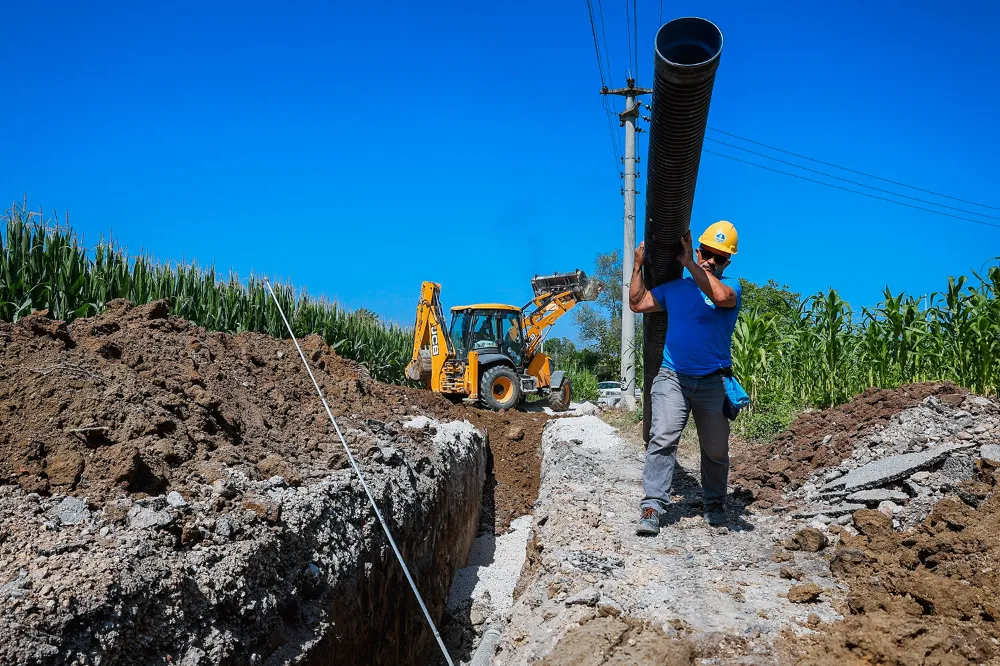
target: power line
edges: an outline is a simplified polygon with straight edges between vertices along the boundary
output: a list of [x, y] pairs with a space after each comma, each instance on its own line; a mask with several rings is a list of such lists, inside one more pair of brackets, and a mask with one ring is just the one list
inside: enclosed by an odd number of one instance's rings
[[723, 157], [738, 162], [784, 175], [848, 192], [935, 214], [1000, 229], [1000, 224], [995, 224], [981, 220], [954, 215], [940, 211], [929, 209], [865, 192], [843, 187], [773, 168], [707, 149], [703, 149], [704, 152]]
[[[599, 74], [603, 88], [607, 88], [607, 82], [604, 75], [604, 69], [597, 34], [596, 24], [594, 18], [593, 5], [591, 0], [587, 0], [588, 12], [591, 26], [596, 58], [599, 70]], [[602, 95], [612, 146], [615, 172], [621, 177], [621, 160], [618, 139], [615, 134], [611, 120], [611, 112], [608, 106], [607, 96]]]
[[659, 16], [657, 30], [662, 26], [662, 12], [663, 4], [662, 0], [660, 0], [659, 7]]
[[598, 11], [602, 36], [602, 40], [604, 44], [605, 62], [607, 67], [608, 78], [609, 82], [613, 80], [610, 52], [608, 48], [606, 36], [605, 23], [603, 16], [603, 8], [601, 0], [597, 0]]
[[594, 17], [593, 8], [591, 0], [587, 0], [587, 4], [595, 50], [595, 54], [602, 86], [606, 86], [607, 84], [605, 80], [604, 71], [602, 65], [602, 61], [599, 48]]
[[846, 171], [859, 175], [930, 194], [952, 200], [994, 210], [1000, 210], [1000, 207], [993, 206], [959, 198], [896, 181], [810, 157], [773, 146], [712, 127], [707, 128], [712, 131], [789, 155]]
[[629, 51], [629, 67], [634, 73], [635, 69], [634, 64], [635, 56], [633, 52], [633, 43], [632, 28], [633, 22], [630, 16], [629, 4], [629, 0], [625, 0], [626, 18], [626, 24], [628, 35], [627, 47]]
[[972, 215], [976, 215], [1000, 221], [1000, 217], [943, 204], [903, 194], [841, 177], [784, 160], [710, 137], [706, 137], [707, 140], [745, 152], [810, 172], [851, 184], [922, 203]]
[[634, 50], [635, 63], [634, 68], [634, 76], [635, 80], [639, 80], [638, 59], [639, 61], [638, 46], [637, 13], [637, 0], [633, 0], [632, 13], [632, 27]]
[[623, 150], [621, 144], [621, 138], [618, 133], [614, 130], [613, 118], [617, 115], [612, 106], [612, 102], [607, 99], [608, 95], [602, 95], [603, 99], [603, 104], [612, 144], [615, 160], [615, 166], [616, 172], [620, 178], [622, 177], [621, 168], [623, 154]]

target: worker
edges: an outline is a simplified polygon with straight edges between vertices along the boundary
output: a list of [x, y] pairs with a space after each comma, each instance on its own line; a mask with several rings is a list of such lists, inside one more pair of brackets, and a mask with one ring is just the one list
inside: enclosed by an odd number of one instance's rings
[[629, 294], [630, 310], [639, 313], [667, 311], [668, 323], [662, 363], [650, 387], [651, 420], [643, 471], [644, 497], [640, 503], [641, 514], [636, 531], [639, 536], [652, 536], [659, 533], [661, 514], [669, 505], [678, 444], [690, 413], [694, 415], [701, 451], [701, 473], [704, 518], [711, 526], [723, 526], [727, 521], [725, 511], [729, 464], [728, 454], [730, 427], [725, 411], [726, 393], [723, 376], [731, 375], [731, 342], [742, 300], [740, 283], [737, 279], [722, 276], [737, 251], [738, 237], [735, 227], [727, 221], [719, 221], [709, 226], [699, 239], [699, 247], [693, 253], [690, 231], [682, 239], [682, 254], [677, 258], [691, 276], [672, 280], [647, 290], [643, 281], [644, 242], [637, 247]]
[[473, 348], [477, 350], [496, 346], [496, 338], [494, 335], [493, 328], [492, 315], [484, 315], [478, 330], [474, 332], [474, 343]]

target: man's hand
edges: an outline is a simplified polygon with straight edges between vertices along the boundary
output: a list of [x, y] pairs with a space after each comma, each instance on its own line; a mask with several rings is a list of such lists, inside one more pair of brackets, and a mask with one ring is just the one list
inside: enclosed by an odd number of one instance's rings
[[643, 284], [642, 269], [644, 258], [644, 241], [635, 249], [633, 271], [629, 285], [629, 307], [632, 312], [640, 313], [653, 312], [662, 310], [650, 291]]
[[683, 267], [688, 268], [694, 264], [691, 236], [690, 230], [681, 238], [682, 254], [676, 257]]

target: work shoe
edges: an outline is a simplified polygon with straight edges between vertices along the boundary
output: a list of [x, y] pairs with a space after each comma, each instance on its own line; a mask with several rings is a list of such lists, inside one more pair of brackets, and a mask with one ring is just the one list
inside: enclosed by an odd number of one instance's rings
[[725, 525], [728, 521], [723, 504], [715, 503], [705, 505], [705, 510], [703, 516], [705, 521], [711, 526], [716, 527]]
[[657, 536], [660, 530], [660, 523], [659, 512], [652, 506], [643, 508], [641, 517], [637, 524], [636, 533], [639, 536]]

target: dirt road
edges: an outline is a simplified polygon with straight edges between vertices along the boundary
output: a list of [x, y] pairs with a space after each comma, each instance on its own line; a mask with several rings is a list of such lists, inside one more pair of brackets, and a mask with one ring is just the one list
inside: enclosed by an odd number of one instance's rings
[[[757, 478], [767, 493], [748, 492], [738, 484], [730, 502], [728, 529], [709, 529], [700, 516], [697, 445], [682, 443], [673, 507], [658, 538], [639, 538], [633, 532], [641, 490], [642, 446], [594, 416], [554, 420], [545, 428], [539, 501], [534, 512], [528, 562], [512, 611], [496, 623], [506, 627], [495, 663], [594, 666], [606, 664], [817, 664], [886, 663], [986, 664], [998, 657], [997, 606], [1000, 533], [995, 529], [1000, 500], [993, 492], [1000, 440], [1000, 405], [944, 385], [920, 385], [893, 392], [871, 392], [838, 409], [809, 415], [775, 443], [746, 451], [738, 470], [764, 469], [765, 477], [737, 473], [736, 484]], [[778, 483], [793, 457], [792, 477]], [[839, 489], [857, 483], [855, 495]]]
[[[593, 415], [551, 422], [543, 438], [542, 484], [536, 516], [529, 577], [512, 612], [511, 626], [504, 637], [497, 664], [524, 665], [543, 657], [551, 664], [604, 663], [586, 660], [591, 653], [622, 649], [629, 663], [655, 664], [661, 661], [640, 659], [639, 654], [678, 650], [715, 656], [728, 650], [763, 657], [771, 655], [769, 644], [780, 630], [805, 624], [812, 613], [825, 622], [840, 618], [831, 603], [841, 599], [845, 590], [834, 581], [821, 555], [801, 552], [787, 555], [788, 561], [773, 561], [771, 555], [783, 550], [778, 543], [802, 525], [782, 517], [752, 517], [735, 504], [731, 509], [732, 529], [711, 529], [702, 521], [696, 459], [689, 448], [681, 455], [682, 470], [675, 484], [676, 504], [667, 514], [660, 537], [642, 539], [633, 533], [641, 490], [642, 448]], [[782, 568], [796, 570], [796, 574], [829, 590], [815, 603], [804, 605], [786, 599], [792, 581], [782, 577]], [[627, 638], [635, 623], [653, 626], [643, 640]]]

